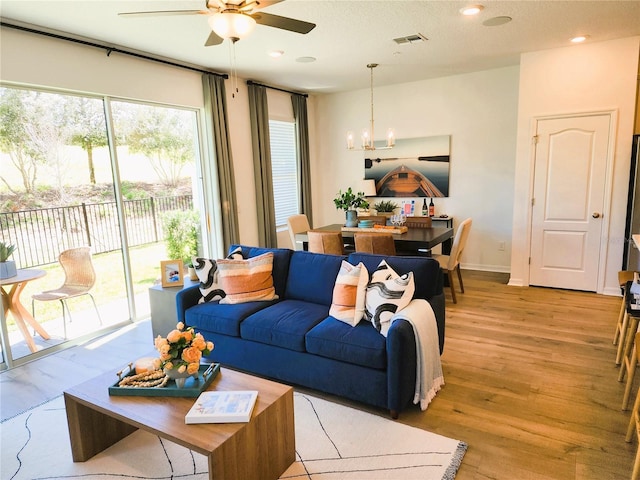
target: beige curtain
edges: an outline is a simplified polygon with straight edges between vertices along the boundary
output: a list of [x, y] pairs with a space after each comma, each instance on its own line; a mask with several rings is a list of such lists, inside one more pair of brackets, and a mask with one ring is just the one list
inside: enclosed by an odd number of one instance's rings
[[291, 94], [294, 117], [296, 121], [296, 129], [298, 154], [298, 158], [300, 169], [300, 198], [301, 212], [306, 215], [310, 225], [313, 225], [312, 216], [311, 174], [310, 169], [309, 141], [308, 126], [307, 101], [307, 96], [300, 94]]
[[274, 203], [273, 198], [272, 167], [271, 162], [268, 107], [266, 90], [264, 86], [251, 83], [248, 85], [251, 127], [255, 184], [259, 242], [260, 246], [271, 248], [277, 247], [277, 240]]
[[235, 181], [232, 156], [229, 136], [226, 103], [226, 91], [223, 77], [206, 73], [202, 75], [205, 107], [205, 119], [209, 135], [204, 135], [208, 139], [210, 149], [213, 140], [213, 149], [215, 153], [220, 195], [222, 229], [224, 252], [229, 250], [230, 245], [239, 243], [239, 235]]

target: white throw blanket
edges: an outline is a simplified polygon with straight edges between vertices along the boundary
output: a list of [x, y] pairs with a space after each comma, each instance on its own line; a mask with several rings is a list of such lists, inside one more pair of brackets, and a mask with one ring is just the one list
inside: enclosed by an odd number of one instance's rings
[[399, 319], [406, 320], [412, 325], [416, 342], [416, 355], [417, 359], [414, 404], [420, 404], [421, 411], [425, 409], [444, 383], [444, 378], [441, 363], [439, 347], [439, 337], [435, 315], [431, 306], [425, 299], [413, 299], [410, 304], [392, 317], [391, 323]]

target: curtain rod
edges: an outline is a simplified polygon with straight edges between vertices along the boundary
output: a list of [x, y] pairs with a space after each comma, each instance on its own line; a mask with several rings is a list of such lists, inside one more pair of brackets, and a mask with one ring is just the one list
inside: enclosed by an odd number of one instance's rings
[[185, 69], [201, 73], [206, 73], [215, 75], [227, 79], [228, 75], [207, 70], [153, 57], [117, 48], [86, 40], [77, 39], [54, 33], [14, 24], [8, 23], [1, 21], [0, 26], [28, 32], [80, 44], [106, 50], [108, 56], [114, 52], [123, 54], [168, 65]]
[[301, 95], [308, 98], [308, 94], [299, 92], [292, 91], [281, 88], [271, 86], [259, 83], [251, 80], [247, 80], [247, 85], [252, 85], [259, 86], [279, 91], [287, 93]]

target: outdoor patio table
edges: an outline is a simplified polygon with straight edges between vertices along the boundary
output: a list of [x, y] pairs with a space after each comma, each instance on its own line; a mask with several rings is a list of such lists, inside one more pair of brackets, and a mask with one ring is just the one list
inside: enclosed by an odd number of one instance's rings
[[[15, 276], [4, 279], [0, 279], [0, 288], [4, 313], [4, 322], [2, 326], [2, 336], [3, 350], [7, 351], [6, 344], [8, 340], [8, 330], [6, 324], [8, 314], [10, 311], [14, 319], [26, 342], [32, 352], [37, 352], [37, 347], [27, 327], [27, 322], [43, 339], [48, 340], [50, 337], [43, 327], [39, 324], [22, 304], [20, 300], [20, 296], [25, 287], [28, 282], [42, 277], [46, 275], [46, 271], [38, 269], [20, 269]], [[4, 288], [9, 286], [12, 286], [8, 291]]]

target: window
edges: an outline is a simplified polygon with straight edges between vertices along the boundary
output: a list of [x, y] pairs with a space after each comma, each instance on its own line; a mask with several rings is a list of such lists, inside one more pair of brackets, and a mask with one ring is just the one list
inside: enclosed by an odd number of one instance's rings
[[273, 189], [275, 210], [276, 227], [286, 227], [288, 216], [300, 213], [298, 169], [295, 129], [295, 122], [269, 120], [270, 132]]

